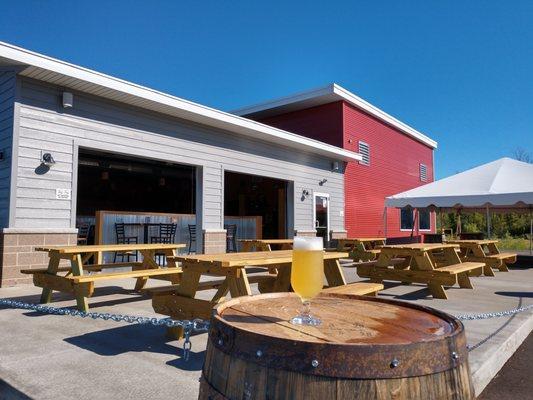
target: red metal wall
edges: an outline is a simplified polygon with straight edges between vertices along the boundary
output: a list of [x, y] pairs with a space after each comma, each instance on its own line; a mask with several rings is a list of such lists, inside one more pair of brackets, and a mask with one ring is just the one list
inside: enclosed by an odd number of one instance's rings
[[[262, 119], [261, 122], [357, 152], [359, 139], [370, 145], [370, 165], [366, 166], [355, 162], [348, 163], [345, 175], [345, 224], [349, 237], [368, 237], [384, 235], [384, 201], [385, 197], [422, 185], [419, 175], [419, 163], [427, 165], [427, 182], [434, 181], [433, 164], [433, 150], [403, 133], [349, 104], [340, 101], [319, 106]], [[400, 231], [400, 210], [388, 209], [387, 237], [409, 236], [411, 231]], [[435, 227], [435, 218], [432, 214], [431, 223], [432, 232]]]
[[342, 135], [343, 120], [342, 116], [343, 110], [343, 105], [341, 101], [296, 111], [262, 119], [260, 121], [269, 125], [331, 144], [339, 147], [343, 147], [343, 133]]
[[[427, 181], [431, 182], [434, 178], [432, 149], [380, 121], [349, 104], [344, 103], [343, 123], [344, 129], [344, 148], [350, 150], [358, 152], [358, 140], [364, 141], [370, 145], [370, 165], [366, 166], [355, 162], [348, 163], [345, 179], [345, 222], [349, 237], [367, 237], [375, 235], [382, 236], [384, 232], [383, 218], [385, 197], [422, 185], [419, 174], [419, 165], [423, 162], [427, 167]], [[400, 219], [399, 210], [389, 209], [387, 219], [387, 237], [410, 235], [410, 231], [400, 231]], [[435, 221], [433, 215], [431, 227], [434, 231]]]

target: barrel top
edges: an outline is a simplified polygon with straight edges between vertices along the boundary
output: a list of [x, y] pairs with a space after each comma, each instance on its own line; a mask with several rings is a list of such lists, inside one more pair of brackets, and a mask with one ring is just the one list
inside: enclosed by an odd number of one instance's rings
[[301, 306], [301, 301], [295, 294], [276, 294], [239, 298], [226, 303], [218, 308], [218, 316], [225, 323], [237, 329], [251, 332], [261, 335], [294, 341], [337, 344], [366, 344], [373, 345], [410, 344], [438, 340], [451, 335], [456, 328], [453, 320], [433, 310], [407, 303], [378, 300], [374, 298], [344, 295], [336, 297], [317, 297], [311, 301], [311, 313], [322, 320], [322, 324], [317, 327], [291, 325], [288, 321], [297, 314]]

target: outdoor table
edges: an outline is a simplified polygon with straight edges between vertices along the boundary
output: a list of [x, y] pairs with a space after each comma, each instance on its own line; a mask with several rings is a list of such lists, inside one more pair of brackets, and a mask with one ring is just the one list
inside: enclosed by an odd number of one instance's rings
[[500, 271], [505, 272], [509, 272], [507, 265], [516, 262], [517, 253], [501, 253], [497, 246], [498, 240], [483, 239], [481, 240], [448, 240], [447, 243], [459, 245], [461, 251], [460, 255], [463, 260], [468, 261], [477, 261], [485, 263], [484, 274], [487, 276], [493, 276], [495, 275], [492, 268], [496, 268]]
[[[382, 283], [383, 280], [399, 281], [403, 283], [423, 283], [428, 285], [428, 289], [434, 298], [447, 299], [443, 285], [452, 286], [457, 283], [462, 288], [473, 288], [468, 275], [480, 274], [485, 264], [481, 262], [462, 262], [456, 250], [459, 246], [455, 244], [430, 244], [416, 243], [414, 244], [390, 245], [383, 246], [375, 264], [365, 263], [358, 266], [357, 272], [359, 276], [370, 278], [372, 282]], [[392, 261], [397, 258], [403, 258], [404, 262], [398, 264]]]
[[[171, 256], [176, 256], [178, 249], [187, 247], [183, 244], [111, 244], [107, 245], [62, 246], [54, 247], [39, 247], [34, 250], [48, 252], [49, 258], [48, 268], [22, 270], [21, 273], [32, 274], [35, 286], [42, 287], [41, 303], [50, 303], [53, 290], [75, 294], [79, 311], [89, 310], [87, 299], [94, 293], [94, 282], [98, 280], [128, 278], [137, 278], [135, 290], [141, 290], [149, 277], [168, 280], [174, 283], [179, 282], [181, 271]], [[102, 252], [126, 252], [128, 251], [139, 251], [143, 257], [142, 262], [129, 262], [102, 264]], [[86, 276], [84, 272], [98, 272], [106, 268], [115, 268], [118, 267], [131, 267], [133, 271], [92, 274]], [[162, 268], [155, 261], [155, 253], [167, 256], [167, 268]], [[84, 265], [83, 260], [92, 256], [101, 263], [90, 265]], [[70, 261], [70, 266], [60, 267], [61, 260]], [[64, 276], [58, 275], [59, 272], [67, 272]]]
[[138, 226], [143, 228], [143, 243], [146, 243], [145, 244], [149, 243], [149, 228], [153, 226], [159, 226], [163, 223], [143, 222], [135, 222], [131, 223], [123, 223], [124, 226]]
[[279, 248], [279, 250], [292, 250], [293, 243], [293, 239], [242, 239], [238, 241], [241, 243], [241, 252], [264, 251], [272, 251], [272, 246], [275, 246]]
[[372, 261], [379, 255], [381, 247], [385, 245], [386, 238], [345, 238], [341, 239], [338, 239], [337, 251], [350, 251], [350, 257], [355, 261]]
[[[224, 300], [228, 292], [234, 297], [251, 295], [250, 283], [259, 283], [260, 292], [285, 292], [290, 291], [290, 279], [292, 259], [292, 250], [287, 250], [278, 251], [235, 253], [211, 254], [170, 257], [171, 260], [181, 262], [181, 267], [183, 271], [180, 284], [166, 289], [157, 289], [151, 290], [153, 297], [153, 306], [155, 311], [175, 319], [209, 318], [214, 305]], [[324, 252], [324, 272], [329, 287], [345, 285], [346, 281], [339, 260], [348, 256], [346, 252]], [[278, 270], [276, 275], [248, 276], [246, 267], [265, 267]], [[217, 292], [209, 301], [195, 298], [197, 291], [216, 288]], [[222, 281], [210, 282], [199, 282], [202, 275], [223, 277]]]

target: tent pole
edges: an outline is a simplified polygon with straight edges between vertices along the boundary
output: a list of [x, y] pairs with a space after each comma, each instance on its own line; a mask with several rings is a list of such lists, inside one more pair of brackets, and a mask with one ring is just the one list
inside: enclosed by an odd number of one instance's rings
[[487, 204], [486, 209], [486, 215], [487, 233], [487, 238], [490, 239], [491, 237], [491, 219], [490, 214], [489, 207]]
[[532, 247], [533, 241], [533, 214], [531, 214], [531, 204], [529, 207], [529, 255], [532, 256], [533, 254], [533, 245]]
[[387, 232], [388, 228], [387, 221], [387, 206], [385, 206], [384, 209], [383, 221], [384, 225], [384, 235], [386, 239], [387, 237]]
[[533, 255], [533, 245], [532, 247], [533, 241], [533, 217], [532, 212], [532, 208], [531, 204], [529, 209], [530, 221], [530, 236], [529, 240], [530, 244], [530, 255]]

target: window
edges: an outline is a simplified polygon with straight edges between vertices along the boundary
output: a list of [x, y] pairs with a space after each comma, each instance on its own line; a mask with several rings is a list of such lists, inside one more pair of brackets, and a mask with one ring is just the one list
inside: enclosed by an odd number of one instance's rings
[[427, 167], [425, 164], [421, 164], [420, 163], [419, 168], [420, 181], [425, 182], [427, 182]]
[[[415, 211], [411, 208], [404, 208], [400, 210], [400, 230], [412, 230], [414, 225], [414, 221]], [[418, 230], [424, 230], [429, 231], [431, 228], [431, 223], [430, 214], [429, 210], [425, 209], [419, 209], [418, 212]]]
[[431, 229], [430, 218], [430, 213], [428, 210], [424, 209], [420, 209], [419, 212], [419, 229], [422, 230], [429, 230]]
[[359, 153], [361, 154], [362, 158], [362, 160], [358, 162], [363, 165], [369, 165], [370, 163], [370, 153], [369, 144], [365, 143], [366, 142], [359, 141]]
[[401, 225], [400, 229], [403, 230], [412, 230], [413, 226], [413, 209], [411, 208], [402, 208], [400, 212]]

